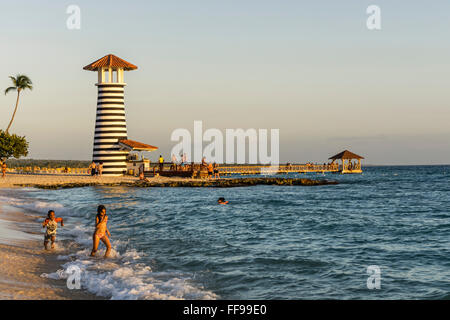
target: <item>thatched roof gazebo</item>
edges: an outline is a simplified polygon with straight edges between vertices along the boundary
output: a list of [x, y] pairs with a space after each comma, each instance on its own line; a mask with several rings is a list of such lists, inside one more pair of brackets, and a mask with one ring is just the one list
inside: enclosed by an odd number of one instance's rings
[[[361, 160], [365, 158], [347, 150], [345, 150], [329, 158], [333, 163], [337, 160], [341, 160], [342, 162], [342, 168], [341, 173], [362, 173]], [[357, 162], [353, 163], [352, 159], [353, 160], [357, 160]]]

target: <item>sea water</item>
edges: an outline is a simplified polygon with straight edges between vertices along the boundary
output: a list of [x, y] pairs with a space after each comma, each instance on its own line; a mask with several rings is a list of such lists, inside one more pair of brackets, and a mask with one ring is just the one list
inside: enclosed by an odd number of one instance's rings
[[[43, 218], [48, 210], [52, 209], [65, 220], [65, 226], [58, 229], [58, 255], [62, 268], [44, 276], [65, 281], [67, 268], [74, 265], [81, 270], [81, 289], [107, 298], [118, 299], [450, 299], [450, 166], [386, 166], [365, 168], [364, 173], [356, 175], [324, 174], [290, 174], [289, 177], [304, 177], [339, 181], [338, 185], [314, 186], [262, 186], [227, 188], [150, 188], [94, 187], [54, 190], [28, 189], [3, 191], [2, 200]], [[90, 257], [96, 211], [98, 204], [106, 205], [113, 249], [111, 259], [101, 259], [104, 249], [102, 243], [95, 259]], [[368, 266], [376, 266], [380, 269], [378, 289], [368, 286]], [[231, 202], [227, 205], [217, 205], [218, 197], [224, 197]]]

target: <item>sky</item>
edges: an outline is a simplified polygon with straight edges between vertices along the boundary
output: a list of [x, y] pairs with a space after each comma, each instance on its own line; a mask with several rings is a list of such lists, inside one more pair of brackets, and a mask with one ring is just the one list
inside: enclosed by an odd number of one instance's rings
[[[280, 162], [325, 162], [327, 158], [347, 148], [365, 157], [368, 164], [450, 164], [450, 108], [449, 104], [450, 4], [448, 0], [423, 1], [351, 0], [286, 1], [242, 0], [138, 1], [24, 0], [19, 3], [0, 0], [0, 90], [10, 86], [9, 75], [27, 74], [34, 83], [34, 90], [22, 93], [16, 118], [10, 131], [27, 137], [30, 143], [29, 158], [91, 160], [97, 98], [96, 73], [83, 70], [84, 66], [110, 53], [114, 54], [138, 66], [137, 70], [125, 73], [125, 103], [129, 138], [160, 147], [158, 151], [148, 154], [153, 161], [162, 153], [167, 159], [175, 143], [169, 139], [174, 129], [185, 128], [192, 132], [194, 120], [202, 120], [204, 129], [280, 129]], [[14, 93], [0, 96], [0, 128], [5, 129], [12, 114], [16, 97]], [[368, 5], [378, 5], [381, 10], [381, 30], [369, 30], [366, 25]], [[69, 16], [65, 11], [69, 5], [78, 5], [81, 11], [81, 29], [69, 30], [65, 24]]]

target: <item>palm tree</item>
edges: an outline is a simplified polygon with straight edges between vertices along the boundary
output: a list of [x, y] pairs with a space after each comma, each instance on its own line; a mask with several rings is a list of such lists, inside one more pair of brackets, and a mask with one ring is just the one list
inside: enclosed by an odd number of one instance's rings
[[23, 90], [28, 89], [32, 90], [33, 88], [31, 80], [25, 75], [18, 75], [15, 77], [11, 76], [9, 77], [12, 81], [13, 82], [13, 86], [9, 87], [5, 90], [5, 95], [10, 91], [17, 91], [17, 96], [16, 105], [13, 113], [12, 118], [6, 130], [7, 134], [12, 124], [18, 107], [20, 92]]

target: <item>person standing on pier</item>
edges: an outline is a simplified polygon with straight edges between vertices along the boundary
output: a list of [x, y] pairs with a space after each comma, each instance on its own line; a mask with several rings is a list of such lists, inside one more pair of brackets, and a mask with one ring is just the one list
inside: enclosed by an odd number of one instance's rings
[[174, 170], [177, 171], [177, 160], [178, 162], [176, 155], [174, 154], [172, 154], [172, 165]]
[[164, 157], [163, 159], [162, 155], [160, 155], [159, 160], [159, 170], [160, 172], [163, 171], [164, 161]]
[[180, 167], [181, 165], [181, 170], [184, 171], [185, 169], [185, 164], [187, 159], [186, 154], [187, 153], [183, 153], [181, 160]]
[[92, 177], [95, 177], [97, 174], [97, 166], [94, 161], [93, 161], [89, 167], [90, 173]]
[[144, 172], [145, 170], [145, 165], [143, 164], [142, 163], [139, 167], [139, 180], [144, 180], [145, 176]]
[[7, 166], [6, 161], [5, 161], [1, 162], [2, 177], [4, 178], [6, 176], [6, 172]]
[[213, 175], [213, 164], [211, 163], [209, 163], [207, 167], [208, 171], [208, 178], [211, 179], [212, 179]]
[[214, 172], [214, 179], [220, 179], [219, 171], [218, 169], [218, 165], [215, 161], [213, 166]]
[[99, 177], [101, 177], [103, 172], [103, 162], [100, 162], [97, 168], [97, 173]]

